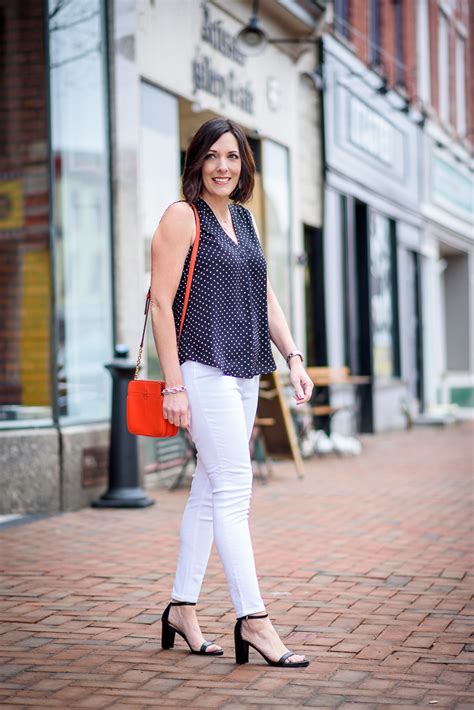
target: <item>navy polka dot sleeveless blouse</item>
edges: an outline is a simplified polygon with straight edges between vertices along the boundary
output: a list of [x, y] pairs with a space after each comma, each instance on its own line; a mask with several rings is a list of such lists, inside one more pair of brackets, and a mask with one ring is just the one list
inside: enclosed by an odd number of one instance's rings
[[[242, 206], [229, 204], [229, 208], [238, 244], [224, 231], [211, 208], [204, 200], [198, 198], [196, 205], [200, 220], [201, 233], [191, 289], [178, 351], [180, 365], [187, 359], [219, 368], [225, 375], [247, 378], [276, 370], [276, 366], [271, 350], [267, 311], [267, 287], [266, 262], [248, 210]], [[181, 279], [173, 305], [176, 330], [178, 335], [191, 254], [191, 247], [186, 258]]]

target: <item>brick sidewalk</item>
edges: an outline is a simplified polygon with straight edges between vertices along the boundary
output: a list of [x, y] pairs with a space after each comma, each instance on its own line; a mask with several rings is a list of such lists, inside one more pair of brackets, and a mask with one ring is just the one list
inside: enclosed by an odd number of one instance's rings
[[303, 652], [313, 661], [307, 669], [272, 669], [252, 650], [248, 666], [234, 664], [232, 635], [234, 616], [218, 558], [213, 551], [198, 611], [204, 634], [225, 646], [225, 657], [214, 659], [190, 655], [180, 638], [174, 650], [160, 650], [160, 615], [169, 597], [176, 558], [180, 517], [187, 491], [156, 491], [157, 505], [141, 511], [86, 509], [0, 531], [2, 586], [0, 598], [0, 707], [5, 708], [112, 708], [119, 710], [154, 707], [227, 708], [299, 707], [410, 708], [415, 706], [473, 708], [474, 639], [468, 635], [473, 631], [472, 576], [472, 426], [465, 424], [445, 429], [425, 429], [364, 438], [365, 452], [355, 459], [326, 458], [307, 461], [305, 479], [299, 482], [288, 464], [276, 465], [274, 478], [267, 486], [255, 481], [251, 521], [256, 558], [263, 594], [274, 622], [290, 648]]

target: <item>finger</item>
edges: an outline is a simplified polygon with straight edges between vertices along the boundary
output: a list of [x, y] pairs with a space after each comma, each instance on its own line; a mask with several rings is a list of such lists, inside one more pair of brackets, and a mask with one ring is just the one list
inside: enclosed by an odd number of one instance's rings
[[175, 412], [171, 412], [170, 417], [171, 417], [170, 420], [175, 426], [180, 426], [180, 417], [179, 413]]
[[295, 385], [295, 397], [297, 401], [303, 400], [304, 398], [304, 393], [303, 388], [302, 388], [300, 383], [299, 383]]

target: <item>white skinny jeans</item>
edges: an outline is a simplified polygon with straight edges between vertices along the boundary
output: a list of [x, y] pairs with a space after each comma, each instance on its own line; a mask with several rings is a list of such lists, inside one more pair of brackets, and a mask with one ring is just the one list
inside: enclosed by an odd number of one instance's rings
[[171, 598], [180, 601], [197, 602], [214, 538], [224, 568], [231, 597], [237, 617], [261, 611], [265, 608], [259, 589], [248, 523], [248, 516], [252, 487], [252, 469], [249, 448], [249, 442], [255, 418], [258, 398], [259, 376], [248, 379], [224, 375], [218, 368], [187, 360], [181, 366], [191, 410], [190, 432], [198, 452], [197, 464], [193, 477], [190, 495], [181, 521], [179, 558]]

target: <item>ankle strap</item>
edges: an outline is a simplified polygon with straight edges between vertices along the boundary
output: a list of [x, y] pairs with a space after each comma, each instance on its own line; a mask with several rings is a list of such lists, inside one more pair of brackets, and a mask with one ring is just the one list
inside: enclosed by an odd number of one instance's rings
[[171, 606], [188, 605], [196, 605], [196, 603], [195, 602], [183, 601], [171, 601], [170, 604]]
[[266, 618], [268, 617], [268, 613], [266, 613], [262, 615], [252, 615], [252, 614], [244, 616], [237, 618], [237, 621], [251, 619], [261, 619]]

